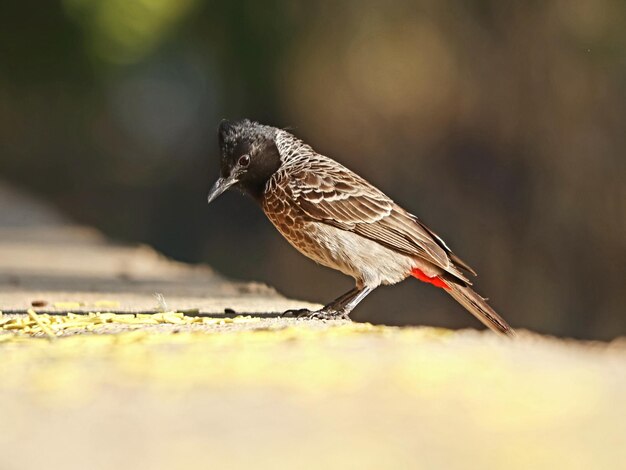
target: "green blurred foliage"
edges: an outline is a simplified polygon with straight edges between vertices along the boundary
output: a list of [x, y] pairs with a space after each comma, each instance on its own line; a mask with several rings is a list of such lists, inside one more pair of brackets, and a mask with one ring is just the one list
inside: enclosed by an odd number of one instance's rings
[[180, 20], [189, 15], [196, 0], [137, 0], [133, 1], [121, 0], [66, 0], [64, 4], [65, 10], [70, 17], [80, 25], [84, 32], [88, 53], [98, 59], [111, 64], [126, 64], [139, 61], [154, 50], [167, 39], [168, 34], [176, 27]]
[[[0, 7], [0, 176], [42, 195], [82, 223], [94, 224], [113, 237], [150, 243], [177, 259], [209, 263], [232, 277], [264, 279], [286, 293], [322, 302], [335, 297], [342, 277], [314, 265], [286, 246], [254, 206], [233, 195], [207, 209], [204, 194], [217, 172], [216, 124], [223, 117], [248, 117], [292, 129], [319, 150], [357, 170], [435, 228], [481, 275], [477, 286], [513, 324], [552, 333], [603, 339], [626, 333], [626, 192], [624, 188], [626, 135], [626, 7], [620, 0], [523, 2], [489, 0], [455, 1], [326, 1], [66, 0], [59, 2], [4, 2]], [[412, 323], [467, 326], [472, 320], [434, 290], [411, 282], [375, 293], [356, 313], [357, 319], [399, 324]]]

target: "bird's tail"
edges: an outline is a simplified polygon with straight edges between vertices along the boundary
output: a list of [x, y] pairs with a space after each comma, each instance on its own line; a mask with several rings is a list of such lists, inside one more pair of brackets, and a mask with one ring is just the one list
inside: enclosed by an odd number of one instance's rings
[[429, 276], [418, 268], [414, 268], [411, 272], [412, 276], [424, 282], [429, 283], [446, 291], [458, 302], [477, 318], [481, 322], [495, 332], [511, 336], [515, 335], [514, 331], [500, 315], [499, 315], [487, 304], [486, 299], [483, 298], [468, 286], [459, 284], [462, 280], [457, 279], [453, 276], [449, 276], [445, 279], [441, 276]]
[[486, 300], [469, 287], [460, 285], [448, 281], [446, 290], [451, 296], [471, 313], [480, 321], [492, 330], [499, 333], [510, 336], [515, 336], [515, 332], [500, 315], [499, 315], [487, 304]]

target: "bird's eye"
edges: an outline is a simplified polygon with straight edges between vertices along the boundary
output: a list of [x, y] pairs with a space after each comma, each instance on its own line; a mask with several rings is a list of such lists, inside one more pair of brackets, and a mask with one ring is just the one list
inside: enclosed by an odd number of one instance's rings
[[243, 167], [247, 167], [249, 165], [250, 161], [250, 156], [246, 154], [240, 157], [238, 161], [239, 166]]

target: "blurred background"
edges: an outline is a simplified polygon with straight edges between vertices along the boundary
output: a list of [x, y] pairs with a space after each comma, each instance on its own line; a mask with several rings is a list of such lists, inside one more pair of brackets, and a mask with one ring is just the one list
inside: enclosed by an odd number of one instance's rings
[[[11, 184], [55, 205], [77, 222], [95, 226], [115, 240], [148, 243], [177, 260], [209, 264], [231, 278], [263, 280], [287, 295], [325, 303], [351, 287], [352, 281], [301, 256], [280, 237], [253, 202], [229, 193], [209, 208], [205, 193], [218, 174], [217, 123], [223, 118], [247, 117], [291, 130], [320, 151], [356, 170], [430, 225], [481, 275], [475, 285], [514, 326], [581, 338], [607, 339], [626, 333], [626, 4], [621, 0], [573, 0], [530, 2], [491, 0], [358, 1], [235, 0], [226, 2], [191, 0], [68, 0], [0, 3], [0, 184]], [[356, 320], [390, 324], [427, 324], [454, 327], [477, 326], [473, 319], [443, 293], [416, 282], [378, 289], [353, 314]]]

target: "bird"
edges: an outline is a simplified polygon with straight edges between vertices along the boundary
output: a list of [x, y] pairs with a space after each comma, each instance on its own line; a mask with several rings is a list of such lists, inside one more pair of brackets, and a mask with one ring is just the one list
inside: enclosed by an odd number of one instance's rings
[[339, 271], [355, 279], [355, 287], [319, 310], [298, 309], [285, 312], [300, 317], [325, 320], [347, 319], [356, 306], [375, 289], [382, 285], [392, 285], [412, 277], [445, 291], [486, 326], [497, 333], [514, 337], [514, 330], [473, 288], [469, 276], [477, 273], [456, 255], [440, 237], [417, 217], [401, 207], [379, 189], [335, 160], [320, 154], [287, 130], [245, 119], [234, 121], [223, 120], [217, 129], [220, 152], [220, 175], [208, 193], [208, 204], [231, 187], [257, 200], [268, 219], [290, 244], [307, 257], [322, 265]]

